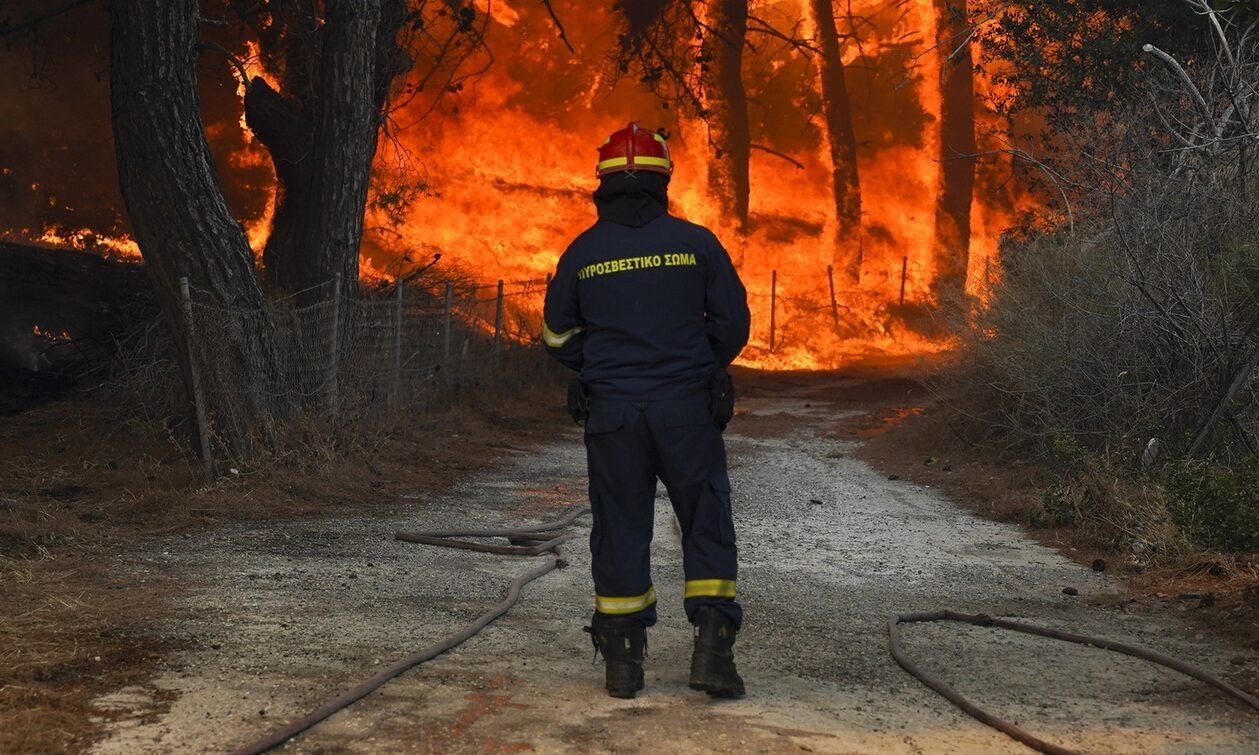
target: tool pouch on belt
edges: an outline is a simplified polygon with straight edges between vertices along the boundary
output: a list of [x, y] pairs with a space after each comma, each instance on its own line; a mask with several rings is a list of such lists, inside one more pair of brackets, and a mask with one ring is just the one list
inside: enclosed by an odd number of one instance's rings
[[585, 386], [580, 380], [575, 378], [568, 384], [567, 399], [567, 410], [577, 424], [583, 424], [589, 416], [589, 395]]
[[713, 374], [710, 384], [710, 405], [713, 420], [723, 431], [734, 415], [735, 391], [732, 377], [726, 369], [720, 369]]

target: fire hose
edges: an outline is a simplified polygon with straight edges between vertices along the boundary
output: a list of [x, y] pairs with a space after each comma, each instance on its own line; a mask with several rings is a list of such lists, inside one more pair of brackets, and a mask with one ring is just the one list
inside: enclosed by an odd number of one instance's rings
[[899, 627], [904, 624], [947, 621], [1008, 630], [1112, 651], [1154, 663], [1176, 671], [1214, 687], [1259, 711], [1259, 699], [1211, 674], [1189, 664], [1154, 651], [1106, 639], [1087, 636], [982, 614], [967, 614], [946, 610], [933, 612], [911, 613], [894, 616], [887, 625], [891, 655], [902, 668], [970, 716], [1039, 752], [1049, 755], [1082, 755], [1077, 751], [1047, 742], [1014, 724], [999, 718], [969, 701], [942, 679], [924, 670], [907, 655], [901, 645]]
[[[534, 556], [550, 553], [550, 561], [518, 576], [509, 586], [505, 598], [457, 633], [401, 659], [351, 689], [317, 707], [313, 711], [266, 736], [235, 751], [235, 755], [258, 755], [281, 745], [366, 696], [403, 673], [462, 644], [516, 605], [525, 586], [567, 563], [562, 545], [576, 535], [562, 531], [590, 510], [583, 507], [558, 520], [534, 526], [517, 528], [394, 533], [396, 540], [505, 555]], [[1144, 648], [992, 616], [943, 611], [901, 614], [888, 621], [888, 632], [891, 655], [903, 669], [970, 716], [1041, 753], [1052, 755], [1082, 755], [1077, 751], [1050, 743], [970, 702], [940, 677], [931, 674], [910, 658], [901, 644], [900, 625], [946, 621], [1002, 629], [1109, 650], [1164, 666], [1205, 683], [1259, 711], [1259, 699], [1190, 664]], [[461, 539], [470, 538], [507, 538], [509, 545], [488, 544]]]
[[[522, 589], [527, 585], [556, 569], [567, 565], [562, 545], [575, 536], [574, 532], [556, 534], [588, 512], [589, 508], [579, 508], [562, 519], [534, 526], [508, 529], [458, 530], [431, 532], [396, 532], [395, 538], [403, 541], [506, 555], [534, 556], [549, 553], [552, 557], [548, 562], [520, 575], [510, 584], [503, 600], [492, 607], [462, 630], [397, 661], [351, 689], [324, 703], [306, 715], [252, 743], [235, 751], [235, 755], [256, 755], [273, 749], [368, 695], [399, 675], [462, 644], [504, 614], [518, 602]], [[510, 544], [506, 546], [461, 540], [466, 537], [485, 538], [506, 538]]]

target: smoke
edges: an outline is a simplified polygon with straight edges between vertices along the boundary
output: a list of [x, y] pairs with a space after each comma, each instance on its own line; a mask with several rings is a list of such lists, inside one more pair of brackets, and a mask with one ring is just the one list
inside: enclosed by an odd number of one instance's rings
[[[123, 201], [119, 193], [109, 104], [109, 17], [104, 4], [87, 4], [38, 27], [35, 33], [19, 35], [0, 46], [0, 192], [0, 233], [37, 239], [48, 229], [61, 236], [87, 228], [96, 236], [121, 236], [129, 233]], [[203, 120], [229, 206], [245, 221], [263, 214], [272, 178], [268, 161], [250, 156], [249, 136], [237, 125], [242, 108], [228, 64], [216, 53], [206, 53], [199, 63]], [[42, 2], [27, 0], [6, 8], [16, 19], [45, 8]]]

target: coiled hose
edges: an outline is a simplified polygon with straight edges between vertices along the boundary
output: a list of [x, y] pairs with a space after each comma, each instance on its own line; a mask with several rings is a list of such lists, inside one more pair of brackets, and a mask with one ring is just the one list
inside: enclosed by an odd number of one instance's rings
[[[462, 644], [505, 613], [518, 601], [522, 590], [525, 586], [556, 569], [568, 565], [561, 544], [574, 537], [575, 533], [564, 533], [549, 537], [540, 537], [562, 530], [590, 511], [583, 507], [558, 520], [536, 526], [508, 529], [424, 532], [396, 532], [396, 540], [500, 554], [530, 556], [549, 553], [553, 556], [548, 562], [519, 576], [511, 583], [503, 600], [491, 608], [459, 632], [397, 661], [351, 689], [324, 703], [311, 712], [258, 740], [235, 751], [235, 755], [255, 755], [271, 750], [366, 696], [397, 676]], [[509, 546], [479, 543], [456, 539], [466, 537], [491, 538], [508, 538]]]
[[888, 625], [889, 644], [892, 656], [903, 669], [972, 717], [1039, 752], [1049, 755], [1083, 755], [1078, 751], [1047, 742], [1019, 727], [994, 715], [970, 702], [942, 679], [924, 670], [908, 657], [900, 643], [899, 626], [903, 624], [948, 621], [1009, 630], [1117, 652], [1157, 664], [1199, 680], [1220, 690], [1259, 712], [1259, 699], [1211, 674], [1180, 660], [1146, 649], [1102, 638], [1097, 638], [981, 614], [967, 614], [946, 610], [931, 612], [902, 614], [892, 617]]

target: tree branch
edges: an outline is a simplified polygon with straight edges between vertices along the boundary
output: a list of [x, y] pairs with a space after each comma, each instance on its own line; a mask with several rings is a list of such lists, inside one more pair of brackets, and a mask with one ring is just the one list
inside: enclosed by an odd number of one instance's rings
[[1143, 51], [1156, 57], [1175, 73], [1187, 86], [1194, 101], [1209, 126], [1213, 126], [1210, 130], [1214, 132], [1214, 120], [1211, 114], [1210, 109], [1200, 91], [1187, 72], [1172, 56], [1151, 44], [1143, 45]]
[[543, 4], [546, 9], [556, 28], [559, 36], [571, 53], [576, 54], [575, 50], [567, 36], [563, 25], [553, 7], [551, 0], [543, 0]]
[[197, 45], [197, 50], [213, 50], [219, 52], [235, 68], [246, 91], [251, 87], [251, 78], [248, 74], [243, 61], [226, 48], [215, 42], [202, 42]]
[[764, 145], [754, 143], [750, 145], [751, 149], [764, 152], [780, 158], [794, 165], [798, 170], [805, 170], [805, 165], [797, 160], [788, 155]]
[[12, 25], [8, 20], [0, 20], [0, 38], [16, 35], [33, 29], [43, 23], [65, 14], [82, 6], [103, 1], [101, 0], [70, 0], [61, 5], [43, 13], [32, 16], [21, 22]]
[[791, 45], [805, 54], [823, 54], [821, 49], [814, 46], [805, 40], [792, 37], [782, 32], [764, 20], [749, 14], [748, 21], [760, 24], [756, 27], [748, 26], [747, 33], [758, 33], [777, 38]]

